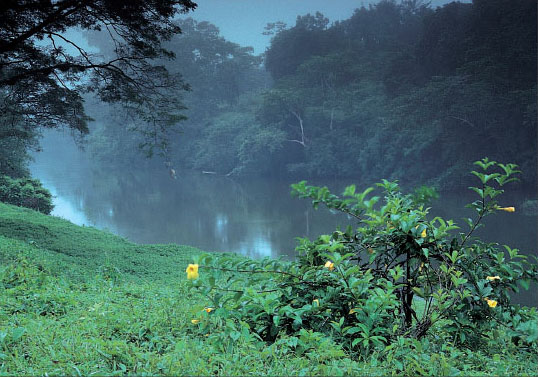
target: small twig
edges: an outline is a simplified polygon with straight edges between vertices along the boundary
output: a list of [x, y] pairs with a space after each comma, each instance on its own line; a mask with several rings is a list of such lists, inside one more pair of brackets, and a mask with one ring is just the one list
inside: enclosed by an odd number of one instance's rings
[[473, 225], [471, 229], [462, 241], [460, 247], [463, 247], [464, 244], [474, 231], [480, 222], [483, 217], [485, 213], [485, 198], [483, 194], [484, 192], [484, 184], [482, 184], [482, 207], [478, 218], [474, 224]]
[[450, 115], [448, 117], [458, 120], [469, 125], [474, 128], [476, 128], [476, 125], [472, 123], [466, 119], [463, 118]]

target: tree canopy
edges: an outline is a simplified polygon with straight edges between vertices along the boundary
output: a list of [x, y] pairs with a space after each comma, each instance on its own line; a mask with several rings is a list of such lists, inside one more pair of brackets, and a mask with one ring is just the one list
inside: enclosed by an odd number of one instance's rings
[[[148, 75], [154, 79], [176, 77], [178, 96], [167, 90], [162, 102], [149, 102], [153, 88], [136, 91], [129, 80], [120, 85], [96, 76], [93, 68], [84, 72], [54, 71], [61, 77], [82, 76], [86, 81], [70, 81], [65, 89], [52, 73], [45, 78], [57, 86], [39, 95], [60, 98], [55, 92], [78, 95], [83, 91], [69, 90], [74, 83], [110, 102], [127, 103], [127, 115], [144, 111], [160, 121], [124, 122], [125, 115], [116, 108], [86, 106], [89, 115], [99, 120], [89, 141], [95, 162], [103, 166], [142, 166], [143, 158], [133, 151], [138, 144], [170, 146], [166, 161], [176, 166], [231, 175], [320, 176], [358, 177], [363, 181], [386, 177], [404, 182], [434, 182], [449, 186], [464, 178], [468, 162], [486, 156], [499, 160], [511, 160], [521, 166], [528, 184], [536, 181], [536, 0], [475, 0], [471, 3], [450, 3], [434, 9], [419, 0], [383, 0], [376, 4], [357, 9], [348, 19], [330, 24], [322, 14], [299, 16], [294, 27], [278, 22], [268, 25], [265, 32], [274, 36], [264, 56], [254, 56], [251, 49], [226, 41], [213, 24], [184, 19], [169, 24], [169, 30], [183, 30], [163, 44], [156, 40], [146, 42], [156, 49], [152, 61], [144, 60], [142, 64], [162, 65], [163, 76]], [[118, 48], [106, 26], [87, 27], [85, 34], [91, 46], [98, 48], [102, 61], [115, 61]], [[16, 104], [18, 99], [7, 93], [23, 93], [36, 85], [43, 87], [47, 82], [27, 79], [31, 85], [3, 85], [1, 95]], [[167, 137], [167, 126], [175, 120], [165, 114], [186, 115], [190, 119], [181, 123], [182, 137]], [[84, 123], [83, 112], [51, 100], [49, 108]], [[11, 67], [29, 71], [36, 68], [17, 63], [13, 54], [13, 63], [2, 65], [2, 80], [18, 75]], [[9, 124], [33, 117], [11, 110]], [[33, 46], [40, 50], [49, 39], [43, 32], [42, 41], [36, 40]], [[178, 73], [193, 89], [187, 93], [182, 92], [183, 82], [177, 79]], [[127, 132], [126, 125], [142, 129], [142, 136]], [[163, 105], [162, 116], [146, 104]], [[176, 61], [168, 61], [166, 49], [178, 55]], [[13, 133], [24, 129], [3, 127]], [[179, 100], [189, 108], [182, 112]], [[113, 74], [102, 68], [106, 78]], [[33, 139], [26, 138], [27, 145], [33, 145]], [[140, 47], [135, 39], [131, 48]]]
[[[265, 74], [260, 68], [259, 60], [250, 54], [249, 50], [225, 41], [212, 24], [184, 19], [180, 25], [184, 33], [172, 39], [167, 48], [182, 53], [168, 69], [179, 70], [194, 89], [183, 97], [188, 109], [189, 120], [182, 123], [183, 135], [172, 140], [171, 162], [178, 166], [223, 174], [308, 177], [353, 177], [365, 181], [388, 177], [406, 183], [437, 183], [446, 187], [459, 185], [469, 168], [469, 162], [487, 156], [499, 160], [512, 160], [522, 167], [524, 184], [536, 182], [536, 0], [476, 0], [471, 3], [451, 3], [435, 9], [418, 0], [401, 1], [385, 0], [374, 5], [359, 8], [347, 19], [332, 24], [321, 14], [299, 16], [295, 26], [288, 27], [280, 22], [269, 24], [265, 32], [274, 36], [265, 55]], [[104, 151], [105, 144], [100, 137], [94, 144], [107, 165], [122, 158]], [[116, 135], [106, 135], [115, 128], [108, 126], [100, 136], [117, 141]], [[122, 147], [111, 150], [134, 149]]]
[[[83, 134], [88, 132], [87, 123], [89, 119], [84, 112], [82, 95], [87, 92], [94, 92], [102, 101], [120, 103], [130, 109], [131, 113], [143, 118], [147, 123], [146, 136], [152, 139], [152, 145], [162, 146], [166, 141], [167, 130], [183, 117], [179, 112], [182, 108], [179, 93], [188, 88], [178, 76], [171, 76], [162, 65], [156, 64], [156, 59], [171, 58], [175, 55], [164, 48], [161, 43], [181, 31], [180, 27], [172, 22], [175, 16], [195, 9], [196, 4], [190, 0], [4, 0], [0, 3], [0, 140], [7, 138], [29, 139], [35, 134], [36, 127], [51, 127], [66, 126]], [[97, 54], [85, 46], [77, 36], [80, 31], [101, 31], [111, 41], [112, 49], [111, 54]]]

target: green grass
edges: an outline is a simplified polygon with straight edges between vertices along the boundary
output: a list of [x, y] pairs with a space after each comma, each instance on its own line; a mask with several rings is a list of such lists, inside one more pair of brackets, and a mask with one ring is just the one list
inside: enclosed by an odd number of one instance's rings
[[203, 297], [191, 294], [185, 276], [186, 265], [201, 251], [193, 247], [174, 245], [137, 245], [112, 234], [87, 227], [79, 227], [67, 221], [24, 209], [0, 203], [0, 374], [5, 375], [181, 375], [376, 375], [420, 373], [439, 375], [535, 375], [538, 365], [536, 354], [510, 345], [501, 333], [492, 348], [477, 352], [461, 351], [449, 346], [437, 353], [420, 352], [413, 356], [416, 361], [402, 367], [380, 356], [361, 361], [347, 354], [329, 338], [304, 338], [302, 350], [289, 346], [289, 337], [282, 335], [274, 345], [266, 344], [245, 333], [238, 337], [229, 338], [224, 330], [227, 325], [215, 319], [212, 333], [201, 331], [201, 326], [192, 324], [190, 320], [210, 316], [202, 310], [208, 303]]
[[23, 247], [25, 251], [36, 257], [42, 256], [45, 263], [50, 262], [50, 269], [55, 272], [60, 271], [72, 279], [84, 279], [95, 270], [107, 265], [111, 265], [121, 269], [122, 275], [126, 278], [167, 280], [180, 276], [184, 271], [186, 264], [192, 260], [192, 255], [202, 252], [194, 247], [174, 245], [141, 245], [135, 244], [113, 234], [88, 227], [80, 227], [62, 219], [43, 215], [28, 209], [7, 205], [0, 203], [0, 236], [5, 236], [4, 242], [10, 242], [6, 239], [19, 241], [18, 246], [14, 245], [8, 248], [9, 252], [3, 252], [0, 256], [3, 262], [15, 255], [14, 250], [18, 247]]

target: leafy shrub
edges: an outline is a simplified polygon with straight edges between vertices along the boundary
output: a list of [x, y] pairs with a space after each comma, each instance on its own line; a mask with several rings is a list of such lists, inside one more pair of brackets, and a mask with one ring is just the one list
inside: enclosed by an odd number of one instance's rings
[[13, 179], [7, 176], [0, 176], [0, 201], [6, 203], [24, 207], [32, 209], [49, 215], [53, 208], [52, 200], [52, 196], [50, 192], [42, 186], [40, 180], [25, 178]]
[[[263, 340], [273, 342], [282, 334], [300, 337], [306, 330], [329, 335], [349, 351], [364, 356], [377, 352], [390, 352], [394, 344], [417, 346], [401, 339], [423, 339], [434, 331], [438, 339], [441, 333], [449, 342], [475, 349], [485, 342], [488, 333], [500, 324], [508, 328], [513, 340], [536, 348], [536, 311], [520, 308], [510, 303], [510, 292], [518, 292], [521, 287], [528, 289], [530, 282], [538, 280], [538, 267], [516, 249], [505, 246], [501, 250], [496, 243], [485, 243], [472, 236], [484, 217], [499, 211], [514, 212], [514, 207], [501, 207], [497, 201], [504, 185], [517, 179], [512, 176], [519, 173], [515, 164], [501, 164], [486, 158], [475, 163], [480, 169], [471, 173], [480, 180], [480, 186], [471, 188], [480, 198], [467, 206], [476, 211], [476, 219], [465, 219], [469, 230], [454, 236], [451, 232], [459, 228], [453, 221], [435, 217], [430, 220], [427, 202], [437, 194], [432, 189], [422, 188], [411, 194], [402, 193], [397, 183], [385, 180], [359, 193], [353, 185], [346, 188], [342, 198], [330, 193], [326, 187], [307, 186], [305, 181], [292, 185], [294, 195], [312, 199], [314, 207], [323, 204], [332, 209], [340, 211], [357, 220], [359, 227], [320, 236], [317, 240], [299, 239], [298, 260], [290, 262], [268, 259], [258, 261], [242, 259], [232, 255], [220, 256], [205, 254], [194, 261], [202, 272], [192, 280], [192, 287], [201, 291], [211, 302], [211, 313], [230, 323], [241, 323]], [[209, 332], [212, 321], [202, 325]], [[370, 195], [377, 189], [382, 191], [377, 195]]]

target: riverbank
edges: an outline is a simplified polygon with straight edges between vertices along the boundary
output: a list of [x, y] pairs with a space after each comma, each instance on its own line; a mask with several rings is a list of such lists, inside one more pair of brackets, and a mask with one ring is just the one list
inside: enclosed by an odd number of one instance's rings
[[393, 372], [401, 374], [468, 375], [535, 375], [538, 365], [536, 346], [524, 348], [513, 344], [502, 328], [496, 329], [496, 336], [478, 351], [459, 349], [448, 343], [433, 352], [416, 348], [416, 353], [388, 360], [380, 355], [359, 362], [329, 338], [320, 339], [316, 334], [305, 334], [299, 338], [282, 336], [271, 346], [247, 334], [231, 333], [231, 337], [224, 339], [226, 323], [222, 323], [222, 332], [201, 335], [192, 319], [205, 318], [206, 299], [189, 291], [184, 269], [201, 250], [192, 247], [176, 245], [139, 245], [107, 232], [75, 225], [65, 220], [0, 203], [0, 286], [2, 301], [0, 308], [0, 373], [10, 375], [121, 375], [125, 374], [182, 375], [387, 375]]

